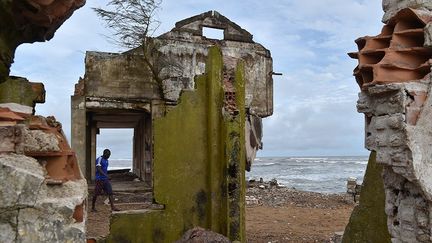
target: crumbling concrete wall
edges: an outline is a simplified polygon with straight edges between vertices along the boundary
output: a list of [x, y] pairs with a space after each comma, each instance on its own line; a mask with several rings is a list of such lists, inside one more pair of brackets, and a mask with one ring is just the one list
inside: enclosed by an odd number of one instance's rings
[[[194, 78], [198, 75], [204, 74], [209, 46], [216, 44], [220, 47], [224, 56], [245, 61], [246, 96], [246, 106], [250, 114], [260, 117], [270, 116], [273, 111], [273, 87], [272, 78], [273, 72], [270, 51], [252, 40], [252, 35], [216, 11], [210, 11], [178, 22], [173, 30], [151, 40], [152, 51], [159, 53], [149, 57], [157, 68], [159, 77], [163, 80], [163, 87], [164, 99], [177, 103], [181, 90], [194, 90]], [[86, 52], [86, 71], [85, 76], [76, 87], [76, 94], [81, 93], [88, 97], [95, 97], [141, 99], [150, 100], [160, 98], [157, 85], [151, 72], [139, 56], [141, 47], [121, 54], [94, 52]], [[223, 40], [208, 39], [202, 35], [203, 26], [224, 29], [226, 33]]]
[[[199, 226], [226, 235], [232, 240], [245, 241], [245, 217], [244, 212], [245, 184], [245, 158], [244, 133], [245, 107], [244, 65], [232, 66], [228, 64], [223, 65], [221, 51], [213, 46], [209, 51], [205, 75], [199, 76], [196, 80], [196, 90], [184, 91], [181, 96], [178, 105], [167, 112], [165, 116], [155, 119], [154, 124], [154, 201], [164, 206], [161, 210], [130, 211], [115, 213], [111, 219], [110, 234], [107, 239], [108, 242], [173, 242], [181, 238], [181, 235], [189, 229]], [[224, 70], [236, 70], [231, 79], [233, 89], [236, 112], [224, 105], [225, 98], [222, 83], [224, 76]]]
[[55, 0], [36, 0], [18, 1], [6, 0], [0, 2], [0, 233], [0, 242], [85, 242], [85, 228], [87, 188], [86, 180], [81, 175], [74, 152], [70, 148], [61, 128], [61, 124], [52, 117], [45, 118], [35, 115], [35, 103], [43, 103], [45, 99], [45, 91], [42, 83], [32, 83], [22, 77], [9, 77], [9, 68], [13, 61], [15, 49], [22, 43], [32, 43], [36, 41], [45, 41], [51, 39], [59, 26], [78, 8], [84, 4], [85, 0], [73, 0], [69, 1]]
[[[385, 206], [385, 212], [387, 216], [387, 224], [392, 242], [432, 242], [431, 234], [432, 182], [431, 178], [432, 170], [432, 125], [431, 120], [432, 116], [431, 83], [431, 65], [432, 49], [428, 46], [430, 42], [430, 22], [432, 18], [432, 12], [428, 10], [431, 4], [426, 1], [383, 1], [383, 7], [386, 12], [384, 19], [386, 24], [379, 36], [359, 38], [356, 42], [359, 49], [359, 53], [350, 53], [350, 57], [359, 58], [359, 65], [353, 72], [362, 91], [359, 96], [358, 111], [365, 114], [365, 142], [366, 148], [377, 153], [376, 161], [384, 166], [383, 173], [384, 186], [386, 199]], [[402, 9], [408, 6], [416, 9]]]
[[[89, 171], [92, 167], [88, 161], [94, 161], [87, 146], [93, 136], [85, 125], [91, 123], [91, 113], [102, 111], [115, 113], [119, 111], [148, 112], [153, 117], [163, 116], [168, 110], [177, 105], [181, 92], [195, 90], [195, 77], [205, 73], [206, 63], [209, 46], [216, 45], [220, 47], [225, 61], [235, 63], [240, 59], [244, 61], [245, 69], [245, 104], [247, 115], [245, 122], [247, 136], [245, 137], [247, 150], [247, 170], [249, 170], [257, 151], [262, 148], [262, 118], [269, 116], [273, 113], [273, 80], [272, 59], [269, 50], [252, 40], [252, 35], [248, 32], [216, 11], [210, 11], [178, 22], [172, 30], [160, 36], [149, 40], [148, 57], [157, 71], [158, 78], [162, 80], [161, 84], [155, 81], [155, 77], [142, 59], [142, 47], [118, 54], [112, 53], [87, 52], [85, 62], [86, 70], [84, 78], [80, 79], [75, 88], [75, 93], [72, 97], [72, 147], [76, 150], [81, 169], [86, 172], [88, 177], [93, 174]], [[224, 29], [224, 40], [209, 39], [202, 35], [204, 27]], [[226, 97], [231, 96], [229, 86], [224, 87]]]

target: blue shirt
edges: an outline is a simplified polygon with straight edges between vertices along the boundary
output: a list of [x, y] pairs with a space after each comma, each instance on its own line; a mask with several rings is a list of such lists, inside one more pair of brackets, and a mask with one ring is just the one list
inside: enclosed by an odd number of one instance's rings
[[96, 180], [104, 180], [108, 179], [108, 177], [102, 174], [98, 171], [97, 167], [100, 166], [100, 167], [105, 174], [107, 175], [108, 171], [108, 160], [101, 156], [96, 159]]

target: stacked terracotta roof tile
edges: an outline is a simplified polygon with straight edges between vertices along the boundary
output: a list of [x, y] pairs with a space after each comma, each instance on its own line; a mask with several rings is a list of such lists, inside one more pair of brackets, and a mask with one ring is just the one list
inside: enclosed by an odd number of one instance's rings
[[359, 64], [354, 70], [354, 76], [361, 89], [364, 90], [371, 85], [421, 80], [430, 74], [431, 64], [429, 60], [432, 55], [432, 49], [428, 47], [424, 47], [424, 28], [431, 20], [428, 15], [423, 15], [421, 11], [407, 8], [402, 10], [385, 25], [379, 35], [373, 37], [369, 36], [362, 37], [356, 40], [359, 51], [357, 52], [349, 53], [349, 56], [359, 60]]

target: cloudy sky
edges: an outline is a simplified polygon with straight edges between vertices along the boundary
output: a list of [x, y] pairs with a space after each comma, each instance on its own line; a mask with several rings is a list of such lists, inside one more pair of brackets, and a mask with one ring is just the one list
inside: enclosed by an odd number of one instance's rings
[[[161, 23], [156, 35], [169, 31], [177, 21], [210, 10], [216, 10], [254, 35], [254, 41], [261, 43], [272, 52], [275, 72], [282, 72], [283, 76], [274, 76], [274, 115], [264, 120], [264, 150], [259, 152], [259, 156], [368, 155], [363, 145], [363, 115], [356, 112], [356, 102], [359, 89], [352, 75], [352, 70], [356, 65], [356, 61], [349, 58], [345, 53], [356, 50], [355, 39], [361, 36], [378, 34], [382, 26], [381, 19], [382, 15], [381, 0], [272, 0], [267, 2], [259, 0], [202, 0], [198, 1], [186, 0], [180, 1], [164, 0], [158, 15]], [[44, 82], [47, 93], [46, 103], [37, 105], [37, 113], [45, 116], [52, 115], [62, 122], [66, 134], [70, 139], [70, 97], [73, 93], [74, 85], [84, 74], [84, 57], [87, 50], [114, 52], [122, 50], [111, 43], [103, 36], [109, 34], [101, 20], [96, 16], [90, 7], [105, 7], [107, 0], [88, 0], [86, 6], [78, 10], [56, 33], [55, 37], [49, 42], [21, 45], [16, 52], [15, 62], [12, 67], [11, 75], [23, 76], [34, 82]], [[128, 158], [131, 153], [131, 138], [132, 134], [130, 130], [103, 130], [99, 138], [98, 151], [105, 146], [113, 149], [113, 158]]]

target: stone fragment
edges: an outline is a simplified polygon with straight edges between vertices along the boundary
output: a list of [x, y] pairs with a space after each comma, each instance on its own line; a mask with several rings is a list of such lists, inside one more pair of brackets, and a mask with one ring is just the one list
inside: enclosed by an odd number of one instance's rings
[[392, 18], [401, 10], [405, 8], [412, 8], [428, 10], [432, 10], [432, 4], [430, 1], [426, 0], [383, 0], [382, 3], [383, 9], [385, 13], [382, 19], [383, 22], [386, 23]]
[[1, 211], [1, 206], [0, 209], [0, 233], [1, 231], [0, 238], [0, 242], [14, 242], [16, 238], [16, 231], [17, 223], [18, 209], [7, 211]]
[[9, 152], [14, 152], [15, 150], [15, 144], [17, 139], [15, 134], [16, 130], [15, 127], [11, 126], [7, 126], [3, 127], [0, 126], [0, 139], [1, 137], [0, 144], [0, 153]]
[[206, 242], [221, 243], [231, 243], [231, 241], [226, 237], [222, 235], [199, 227], [196, 227], [187, 231], [186, 231], [180, 240], [176, 241], [176, 243], [202, 243]]
[[0, 104], [5, 103], [11, 103], [18, 104], [23, 106], [32, 107], [32, 113], [36, 103], [45, 103], [45, 91], [44, 87], [42, 83], [36, 83], [30, 82], [26, 79], [21, 77], [10, 77], [4, 82], [0, 82]]
[[3, 183], [0, 183], [0, 207], [3, 208], [23, 206], [29, 207], [33, 207], [36, 202], [38, 192], [45, 178], [45, 172], [39, 163], [34, 159], [23, 155], [9, 154], [0, 154], [0, 181]]
[[80, 229], [67, 220], [55, 214], [49, 214], [44, 209], [38, 208], [26, 208], [19, 211], [17, 231], [18, 233], [17, 238], [17, 242], [26, 242], [30, 243], [37, 242], [63, 242], [66, 240], [69, 242], [85, 242], [85, 233], [83, 228]]
[[24, 129], [23, 132], [24, 140], [22, 146], [23, 144], [23, 150], [26, 152], [41, 152], [54, 151], [58, 151], [60, 150], [59, 146], [59, 142], [58, 139], [55, 134], [46, 132], [41, 130], [34, 130]]
[[356, 193], [357, 179], [358, 178], [353, 177], [349, 177], [347, 181], [347, 193], [355, 194]]
[[398, 217], [401, 221], [412, 222], [414, 221], [415, 217], [414, 212], [415, 214], [415, 209], [411, 206], [415, 205], [415, 203], [414, 198], [408, 197], [410, 198], [405, 198], [401, 200], [400, 199], [399, 209], [398, 214], [399, 212], [399, 217]]
[[12, 225], [6, 223], [0, 222], [0, 233], [1, 231], [0, 238], [0, 242], [14, 242], [16, 239], [16, 231]]
[[[10, 151], [6, 153], [0, 153], [0, 203], [0, 229], [2, 233], [0, 242], [62, 242], [66, 239], [72, 242], [85, 242], [85, 202], [87, 195], [87, 187], [86, 180], [81, 177], [75, 157], [71, 153], [64, 136], [57, 130], [62, 128], [54, 119], [39, 119], [37, 124], [30, 122], [30, 126], [34, 125], [33, 130], [22, 124], [10, 127], [0, 127], [0, 131], [5, 128], [12, 129], [21, 140], [12, 138], [11, 143], [17, 142], [16, 151], [21, 147], [26, 148], [26, 153], [41, 154], [44, 159], [39, 162], [34, 158]], [[57, 181], [58, 175], [62, 178], [61, 183], [56, 183], [56, 186], [48, 185], [50, 181]], [[9, 138], [0, 132], [3, 141]], [[16, 216], [9, 217], [14, 211]], [[35, 128], [42, 128], [42, 131]]]

